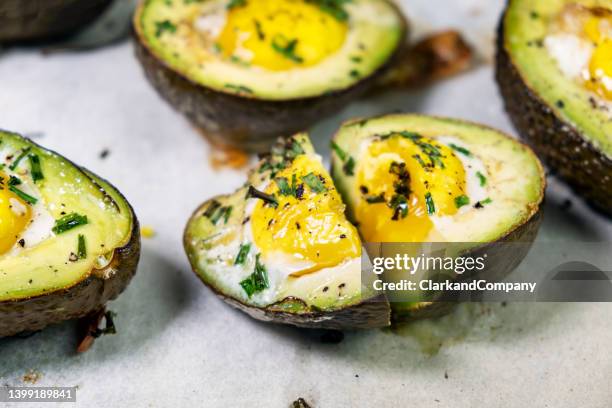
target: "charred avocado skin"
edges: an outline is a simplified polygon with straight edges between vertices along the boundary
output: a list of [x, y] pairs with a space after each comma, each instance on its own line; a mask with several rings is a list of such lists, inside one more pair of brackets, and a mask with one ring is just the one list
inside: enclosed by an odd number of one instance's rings
[[[602, 115], [606, 112], [597, 112], [593, 96], [585, 90], [562, 94], [554, 92], [556, 85], [547, 82], [541, 78], [533, 78], [525, 70], [526, 63], [518, 64], [514, 53], [521, 47], [530, 52], [545, 52], [542, 46], [542, 38], [537, 37], [526, 28], [522, 28], [524, 34], [519, 36], [520, 42], [512, 39], [528, 19], [532, 20], [531, 24], [536, 24], [550, 14], [545, 1], [527, 2], [520, 0], [511, 0], [508, 4], [499, 26], [496, 63], [496, 79], [505, 103], [505, 107], [517, 130], [549, 167], [595, 207], [608, 215], [612, 215], [612, 156], [610, 151], [612, 118], [605, 119]], [[554, 73], [550, 80], [559, 83], [565, 81], [556, 79], [562, 74]], [[531, 56], [531, 63], [534, 67], [540, 65], [536, 57]], [[570, 4], [569, 0], [549, 4]], [[602, 134], [599, 138], [594, 137], [595, 133]]]
[[[12, 144], [17, 147], [25, 148], [40, 155], [43, 170], [46, 160], [54, 160], [62, 168], [79, 178], [79, 183], [86, 184], [98, 192], [104, 200], [117, 206], [118, 211], [122, 212], [130, 219], [125, 237], [120, 245], [104, 255], [105, 261], [63, 287], [53, 287], [32, 291], [25, 291], [16, 290], [14, 296], [3, 292], [0, 302], [0, 337], [12, 336], [24, 332], [38, 331], [49, 325], [72, 319], [79, 318], [101, 310], [107, 302], [113, 300], [123, 292], [136, 272], [140, 254], [140, 237], [139, 224], [131, 206], [119, 191], [105, 180], [78, 166], [56, 153], [43, 148], [31, 141], [13, 133], [0, 131], [0, 137], [3, 141], [3, 145]], [[89, 251], [94, 252], [91, 247], [95, 242], [85, 241]], [[45, 171], [45, 177], [51, 177], [50, 172]], [[74, 232], [80, 232], [76, 227]], [[56, 269], [63, 267], [59, 265]]]
[[[347, 216], [354, 222], [360, 223], [356, 209], [362, 199], [363, 190], [358, 181], [362, 158], [370, 140], [401, 131], [425, 137], [452, 137], [459, 146], [466, 148], [470, 156], [481, 159], [486, 169], [487, 196], [493, 200], [490, 204], [475, 205], [471, 213], [457, 214], [456, 227], [448, 231], [448, 239], [444, 238], [440, 241], [469, 243], [462, 255], [477, 257], [486, 253], [487, 258], [484, 278], [491, 280], [501, 279], [516, 268], [527, 254], [537, 234], [542, 218], [542, 206], [546, 181], [542, 167], [536, 156], [528, 147], [493, 129], [463, 121], [419, 115], [390, 115], [375, 118], [354, 120], [345, 123], [333, 139], [332, 166], [332, 176], [347, 205]], [[411, 303], [391, 302], [392, 322], [396, 324], [424, 318], [436, 317], [448, 313], [456, 303], [449, 294], [442, 294], [444, 301]], [[515, 246], [505, 246], [504, 243], [522, 243]], [[505, 183], [504, 187], [496, 186], [498, 182]], [[349, 170], [346, 164], [352, 162]], [[439, 241], [432, 237], [431, 242]], [[464, 154], [456, 151], [457, 156]]]
[[63, 36], [73, 33], [91, 22], [97, 17], [111, 4], [112, 0], [3, 0], [0, 4], [0, 42], [9, 42], [30, 41]]
[[[280, 163], [272, 157], [279, 157], [278, 152], [263, 160], [251, 174], [247, 185], [231, 195], [219, 196], [207, 201], [194, 212], [187, 225], [184, 235], [184, 246], [193, 271], [213, 292], [230, 305], [261, 321], [293, 325], [298, 327], [336, 329], [358, 329], [384, 327], [390, 325], [390, 308], [383, 294], [367, 290], [361, 286], [360, 258], [352, 259], [337, 265], [297, 277], [289, 276], [284, 270], [294, 265], [275, 255], [268, 257], [256, 243], [255, 233], [248, 232], [258, 216], [247, 201], [249, 186], [258, 185], [269, 176], [268, 171], [269, 163]], [[262, 292], [262, 298], [245, 294], [241, 286], [245, 277], [251, 272], [256, 252], [260, 252], [271, 287]], [[301, 134], [280, 143], [292, 151], [297, 141], [308, 157], [315, 153], [306, 136]], [[247, 255], [252, 258], [243, 262], [244, 270], [236, 260], [244, 239], [254, 239]], [[300, 221], [307, 232], [307, 213]], [[274, 278], [275, 270], [280, 270], [280, 279]], [[278, 215], [278, 222], [282, 222], [282, 215]], [[274, 291], [268, 297], [266, 290]], [[347, 221], [350, 230], [355, 230]], [[228, 221], [223, 221], [226, 213]], [[329, 179], [325, 185], [332, 184]]]
[[[335, 112], [374, 87], [377, 82], [393, 65], [404, 48], [407, 29], [407, 22], [395, 5], [385, 2], [393, 11], [398, 24], [387, 37], [391, 43], [396, 42], [382, 61], [371, 72], [340, 87], [330, 83], [328, 89], [323, 89], [313, 94], [303, 95], [298, 93], [285, 96], [275, 95], [271, 90], [264, 95], [236, 81], [229, 74], [225, 84], [206, 85], [167, 60], [156, 47], [152, 46], [152, 40], [145, 30], [146, 8], [159, 0], [142, 1], [134, 17], [135, 53], [143, 68], [146, 77], [163, 99], [188, 118], [213, 144], [250, 151], [266, 152], [279, 136], [289, 136], [306, 129], [318, 120]], [[297, 83], [303, 82], [298, 69], [290, 82]], [[349, 77], [359, 75], [358, 71], [342, 68], [346, 70]], [[258, 72], [252, 72], [250, 81], [257, 82]], [[318, 76], [326, 79], [329, 74], [323, 73]]]

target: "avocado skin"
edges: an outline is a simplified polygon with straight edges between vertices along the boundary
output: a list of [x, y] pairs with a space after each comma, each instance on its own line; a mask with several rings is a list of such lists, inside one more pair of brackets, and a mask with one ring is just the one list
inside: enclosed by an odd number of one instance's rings
[[[536, 213], [503, 237], [492, 243], [488, 243], [469, 252], [466, 256], [476, 257], [487, 254], [488, 273], [481, 277], [491, 281], [499, 281], [516, 269], [527, 255], [536, 237], [543, 218], [543, 209], [541, 205]], [[441, 301], [427, 304], [418, 308], [407, 310], [393, 310], [392, 318], [393, 324], [400, 324], [422, 319], [440, 317], [451, 312], [457, 301]], [[508, 253], [508, 247], [503, 245], [497, 246], [495, 244], [512, 242], [529, 244], [517, 247], [512, 253]], [[478, 277], [473, 275], [466, 277], [472, 279]]]
[[[138, 30], [134, 30], [136, 38], [135, 45], [135, 53], [143, 68], [147, 78], [160, 95], [178, 111], [184, 114], [215, 145], [255, 152], [266, 152], [279, 136], [289, 136], [304, 130], [319, 120], [336, 112], [355, 99], [371, 90], [398, 59], [405, 47], [401, 42], [394, 53], [384, 65], [368, 77], [361, 80], [347, 89], [307, 98], [275, 101], [241, 96], [217, 91], [194, 82], [169, 67], [149, 50], [139, 36]], [[406, 37], [407, 23], [404, 19], [403, 24], [404, 38]]]
[[0, 302], [0, 338], [14, 335], [24, 332], [34, 332], [42, 329], [49, 325], [67, 320], [83, 317], [104, 307], [106, 303], [118, 297], [128, 285], [136, 271], [140, 255], [140, 236], [139, 223], [131, 207], [128, 202], [129, 209], [132, 215], [133, 225], [129, 242], [124, 246], [115, 250], [112, 262], [105, 268], [101, 270], [94, 270], [86, 279], [71, 287], [55, 291], [48, 294], [13, 301], [9, 300]]
[[75, 32], [91, 22], [97, 17], [111, 4], [113, 0], [3, 0], [0, 4], [0, 42], [12, 42], [31, 41], [64, 36]]
[[508, 114], [522, 138], [526, 140], [541, 159], [574, 189], [576, 193], [584, 197], [588, 202], [608, 216], [612, 216], [612, 160], [594, 146], [573, 125], [557, 115], [527, 84], [514, 64], [505, 46], [504, 14], [498, 29], [496, 65], [496, 77]]

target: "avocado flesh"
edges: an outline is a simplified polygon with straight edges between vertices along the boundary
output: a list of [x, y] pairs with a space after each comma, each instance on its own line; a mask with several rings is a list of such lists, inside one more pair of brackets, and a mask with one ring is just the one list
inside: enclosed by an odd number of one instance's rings
[[[404, 21], [396, 8], [386, 1], [374, 0], [354, 0], [345, 6], [350, 20], [349, 31], [344, 44], [340, 49], [313, 66], [303, 67], [281, 71], [275, 71], [230, 60], [220, 55], [213, 44], [196, 43], [189, 47], [184, 39], [189, 31], [185, 26], [175, 30], [171, 28], [160, 32], [160, 23], [170, 22], [171, 26], [188, 25], [192, 31], [198, 24], [197, 16], [218, 8], [222, 9], [225, 19], [230, 11], [227, 0], [209, 0], [202, 2], [168, 2], [164, 0], [147, 0], [141, 5], [135, 17], [134, 24], [140, 42], [162, 62], [191, 81], [216, 91], [265, 100], [290, 100], [317, 96], [348, 88], [375, 72], [388, 61], [403, 41], [404, 31]], [[289, 36], [294, 33], [285, 33]]]
[[113, 0], [3, 0], [0, 4], [0, 42], [32, 41], [58, 37], [71, 34], [87, 25], [97, 17], [111, 4]]
[[512, 0], [508, 4], [499, 29], [496, 77], [509, 114], [521, 136], [527, 140], [539, 156], [580, 194], [605, 213], [612, 214], [612, 196], [608, 193], [612, 188], [612, 114], [603, 103], [593, 103], [601, 98], [571, 78], [567, 78], [542, 44], [549, 31], [549, 23], [569, 4], [610, 9], [610, 2], [593, 0], [568, 1], [564, 0], [542, 1]]
[[[7, 156], [17, 157], [24, 148], [39, 156], [44, 179], [35, 183], [37, 198], [43, 201], [47, 210], [54, 219], [60, 219], [65, 214], [75, 213], [87, 216], [88, 224], [77, 227], [60, 234], [52, 234], [37, 245], [22, 250], [15, 254], [6, 253], [0, 256], [0, 302], [13, 302], [46, 295], [75, 286], [112, 265], [116, 250], [124, 247], [133, 240], [136, 221], [129, 205], [117, 191], [105, 182], [79, 168], [64, 158], [39, 146], [16, 134], [0, 131], [0, 159], [4, 161]], [[71, 254], [77, 253], [78, 235], [84, 235], [87, 253], [85, 258], [70, 262]], [[30, 177], [28, 161], [23, 159], [15, 170], [23, 180]]]
[[[349, 219], [356, 221], [356, 208], [363, 199], [357, 180], [364, 148], [377, 136], [403, 131], [413, 132], [434, 139], [439, 136], [449, 136], [460, 141], [476, 158], [480, 159], [487, 169], [487, 193], [492, 202], [479, 209], [474, 209], [465, 216], [457, 218], [445, 230], [445, 241], [466, 243], [465, 251], [486, 250], [489, 243], [514, 241], [532, 242], [536, 235], [541, 220], [539, 208], [544, 196], [545, 180], [541, 165], [530, 149], [492, 129], [461, 121], [416, 115], [392, 115], [365, 120], [357, 120], [346, 123], [334, 137], [334, 141], [340, 150], [346, 153], [342, 160], [335, 151], [332, 155], [332, 176], [346, 204]], [[394, 323], [421, 317], [429, 317], [447, 311], [449, 304], [444, 302], [391, 302]], [[524, 253], [489, 255], [488, 263], [497, 265], [496, 273], [502, 276], [514, 269], [526, 255], [528, 247], [524, 247]], [[352, 174], [347, 174], [345, 163], [351, 157], [356, 164]]]
[[[361, 286], [361, 259], [357, 257], [345, 260], [338, 265], [325, 268], [299, 276], [276, 277], [269, 272], [286, 266], [283, 260], [266, 261], [265, 266], [269, 274], [270, 288], [249, 297], [240, 283], [252, 272], [256, 248], [254, 243], [248, 260], [242, 265], [234, 265], [244, 236], [248, 236], [253, 220], [249, 220], [247, 199], [248, 185], [259, 185], [270, 176], [267, 171], [259, 172], [266, 161], [262, 161], [257, 169], [252, 172], [246, 186], [229, 195], [217, 197], [204, 203], [192, 216], [186, 228], [184, 240], [185, 249], [193, 269], [200, 279], [224, 300], [260, 320], [279, 322], [304, 327], [333, 328], [337, 329], [382, 327], [388, 325], [390, 312], [385, 299], [380, 294]], [[216, 223], [205, 214], [211, 207], [211, 202], [216, 202], [218, 207], [232, 208], [226, 224], [221, 218]], [[299, 143], [306, 156], [316, 157], [312, 146], [306, 134], [299, 134], [288, 140]]]

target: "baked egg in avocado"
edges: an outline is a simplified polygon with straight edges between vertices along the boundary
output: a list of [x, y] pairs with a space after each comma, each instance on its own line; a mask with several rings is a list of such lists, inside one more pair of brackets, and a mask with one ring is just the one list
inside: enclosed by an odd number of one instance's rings
[[341, 328], [365, 328], [389, 325], [389, 310], [386, 301], [373, 301], [377, 295], [361, 287], [361, 243], [357, 230], [344, 216], [345, 207], [329, 175], [305, 134], [299, 134], [278, 143], [250, 175], [247, 183], [233, 194], [212, 199], [203, 204], [192, 216], [186, 228], [184, 241], [187, 254], [195, 273], [222, 298], [258, 319], [286, 323], [304, 327]]
[[103, 308], [107, 301], [112, 300], [122, 292], [134, 274], [139, 258], [140, 244], [137, 220], [130, 206], [122, 195], [107, 182], [75, 165], [58, 154], [47, 150], [16, 134], [0, 131], [0, 337], [13, 335], [21, 332], [39, 330], [50, 324], [87, 315]]
[[[540, 162], [530, 149], [495, 130], [478, 125], [455, 120], [415, 115], [391, 115], [376, 118], [352, 121], [345, 124], [332, 140], [332, 176], [347, 206], [347, 216], [357, 225], [362, 238], [366, 243], [389, 243], [408, 244], [405, 248], [414, 248], [410, 243], [461, 243], [461, 251], [486, 251], [487, 245], [499, 242], [533, 242], [540, 222], [540, 207], [544, 196], [545, 178]], [[488, 253], [488, 265], [497, 265], [488, 272], [503, 275], [513, 270], [527, 254], [529, 245]], [[395, 322], [430, 314], [431, 309], [442, 310], [439, 304], [426, 302], [392, 302], [393, 316]], [[402, 247], [387, 246], [394, 249]]]
[[608, 214], [612, 213], [612, 95], [612, 3], [608, 0], [571, 0], [540, 1], [512, 0], [508, 4], [501, 20], [498, 39], [497, 78], [509, 114], [522, 137], [528, 141], [548, 165], [591, 203]]
[[395, 56], [403, 47], [406, 35], [406, 22], [396, 6], [385, 0], [239, 0], [166, 1], [162, 0], [145, 0], [140, 5], [134, 19], [137, 42], [137, 54], [148, 78], [163, 97], [215, 141], [244, 149], [267, 150], [274, 139], [304, 130], [317, 119], [339, 108], [368, 89], [383, 73]]

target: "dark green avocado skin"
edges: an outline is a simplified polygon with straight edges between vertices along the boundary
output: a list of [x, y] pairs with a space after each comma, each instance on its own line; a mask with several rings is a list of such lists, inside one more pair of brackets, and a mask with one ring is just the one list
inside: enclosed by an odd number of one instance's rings
[[289, 136], [304, 130], [323, 118], [334, 113], [376, 86], [377, 82], [393, 65], [404, 48], [404, 44], [399, 44], [393, 57], [373, 74], [347, 89], [314, 97], [281, 101], [273, 101], [247, 97], [216, 91], [193, 82], [167, 66], [153, 55], [136, 35], [135, 48], [136, 56], [141, 63], [147, 78], [163, 99], [170, 103], [176, 110], [184, 114], [214, 144], [227, 147], [256, 152], [266, 152], [279, 136]]
[[504, 28], [505, 17], [502, 18], [498, 33], [496, 65], [496, 79], [505, 103], [505, 107], [511, 119], [522, 138], [528, 142], [539, 157], [556, 173], [562, 178], [579, 194], [595, 207], [607, 215], [612, 217], [612, 160], [585, 139], [575, 127], [558, 116], [526, 83], [513, 63], [512, 59], [505, 47]]
[[1, 0], [0, 5], [0, 42], [19, 42], [39, 40], [63, 36], [74, 33], [91, 22], [102, 13], [113, 0]]
[[133, 225], [130, 240], [124, 247], [115, 250], [113, 260], [105, 269], [91, 273], [89, 277], [72, 287], [33, 297], [14, 301], [0, 301], [0, 338], [14, 335], [24, 332], [34, 332], [42, 329], [49, 325], [86, 316], [103, 308], [107, 303], [120, 295], [130, 282], [136, 271], [140, 256], [140, 233], [138, 221], [131, 207], [129, 207], [133, 218]]

